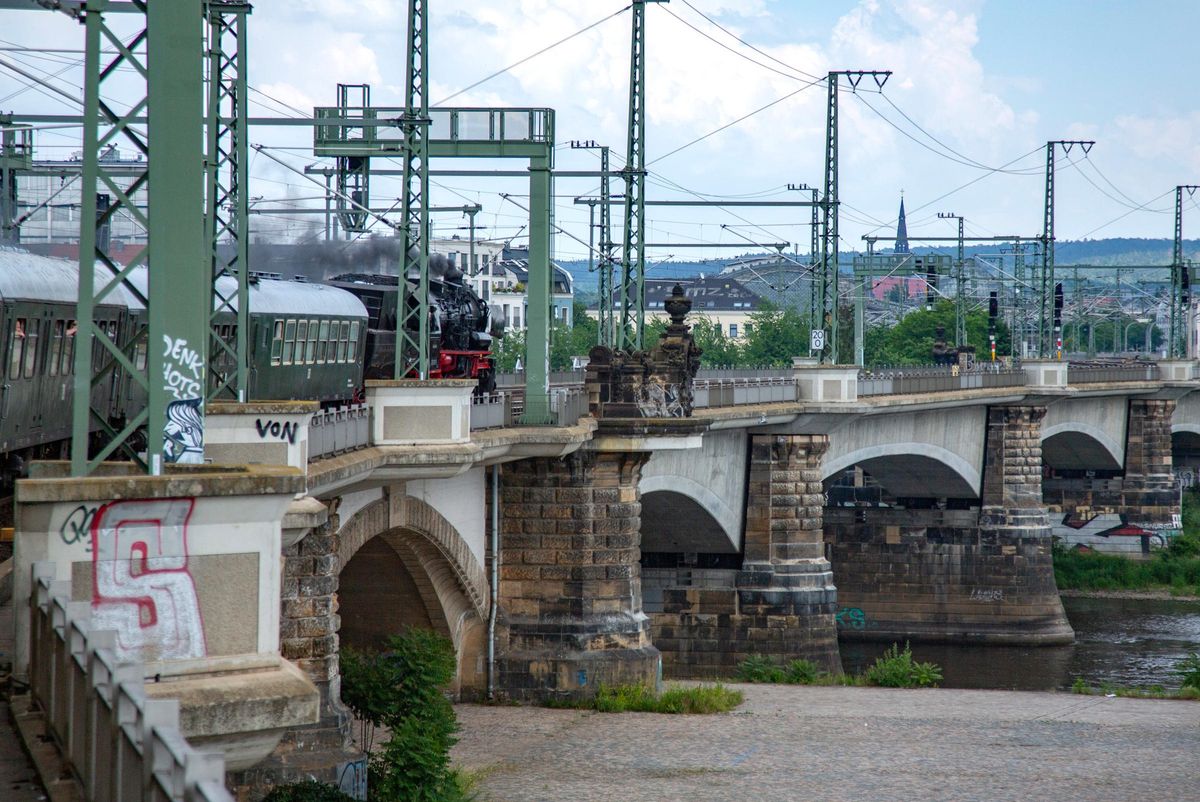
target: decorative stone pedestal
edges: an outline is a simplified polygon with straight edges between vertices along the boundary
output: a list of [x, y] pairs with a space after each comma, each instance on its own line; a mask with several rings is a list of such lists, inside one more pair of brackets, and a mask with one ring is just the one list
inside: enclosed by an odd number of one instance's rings
[[367, 403], [371, 411], [371, 443], [376, 446], [448, 443], [464, 443], [470, 440], [471, 397], [477, 385], [477, 381], [464, 379], [430, 380], [401, 379], [397, 380], [367, 380], [366, 385]]
[[657, 683], [660, 676], [660, 653], [650, 642], [648, 617], [642, 612], [639, 555], [640, 504], [636, 487], [647, 455], [636, 453], [599, 453], [586, 450], [561, 459], [530, 459], [507, 464], [502, 475], [502, 513], [500, 581], [499, 690], [517, 700], [592, 695], [600, 684]]

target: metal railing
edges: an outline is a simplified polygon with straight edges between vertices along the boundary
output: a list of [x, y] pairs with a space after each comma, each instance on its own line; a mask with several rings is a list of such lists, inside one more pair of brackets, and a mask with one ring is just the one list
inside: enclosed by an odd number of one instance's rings
[[513, 421], [513, 394], [509, 392], [498, 392], [493, 394], [472, 396], [470, 423], [470, 431], [511, 426]]
[[562, 426], [572, 426], [578, 423], [579, 419], [589, 413], [588, 394], [586, 389], [582, 387], [575, 387], [552, 389], [550, 393], [550, 407], [555, 420], [555, 425]]
[[1124, 365], [1068, 365], [1068, 384], [1081, 384], [1138, 381], [1151, 381], [1158, 378], [1158, 366], [1152, 362]]
[[369, 409], [366, 403], [322, 410], [313, 416], [309, 429], [309, 452], [308, 457], [310, 461], [369, 446], [370, 439]]
[[[580, 369], [578, 370], [550, 371], [547, 382], [552, 386], [564, 386], [583, 385], [587, 371]], [[496, 386], [502, 388], [525, 387], [525, 372], [505, 372], [496, 374]]]
[[695, 379], [693, 383], [693, 408], [706, 408], [784, 402], [792, 402], [797, 399], [796, 384], [791, 375], [753, 378]]
[[30, 689], [34, 701], [45, 714], [46, 728], [84, 790], [84, 798], [98, 802], [234, 802], [224, 785], [224, 759], [222, 753], [199, 753], [189, 745], [179, 730], [179, 701], [146, 698], [142, 663], [120, 662], [115, 653], [116, 631], [90, 629], [90, 604], [71, 601], [70, 581], [54, 581], [54, 563], [34, 564], [34, 593], [31, 605]]
[[858, 396], [921, 394], [969, 389], [1015, 387], [1022, 387], [1027, 383], [1024, 370], [1009, 368], [995, 368], [987, 367], [955, 372], [952, 366], [912, 366], [910, 367], [882, 368], [860, 371], [858, 378]]
[[730, 366], [715, 368], [701, 368], [697, 373], [695, 380], [720, 379], [756, 379], [779, 378], [791, 379], [794, 371], [789, 367], [752, 367]]

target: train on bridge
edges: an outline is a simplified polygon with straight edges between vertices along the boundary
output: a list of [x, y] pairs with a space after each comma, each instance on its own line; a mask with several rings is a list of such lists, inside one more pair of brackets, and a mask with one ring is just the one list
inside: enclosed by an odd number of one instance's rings
[[[365, 379], [391, 377], [394, 356], [398, 282], [396, 277], [346, 273], [327, 283], [285, 279], [274, 272], [249, 274], [249, 370], [246, 400], [317, 400], [324, 406], [345, 405], [361, 398]], [[0, 247], [0, 458], [0, 497], [4, 496], [30, 460], [66, 457], [71, 436], [79, 276], [77, 262], [33, 254], [16, 248]], [[491, 311], [455, 270], [442, 270], [430, 283], [431, 378], [472, 378], [484, 393], [495, 387], [495, 366], [491, 352]], [[96, 326], [141, 371], [147, 367], [147, 341], [139, 335], [147, 324], [146, 308], [138, 293], [119, 285], [93, 311]], [[146, 392], [127, 372], [111, 370], [92, 381], [93, 434], [108, 426], [119, 428], [146, 406]], [[238, 335], [235, 311], [225, 309], [216, 315], [215, 335], [232, 344]], [[219, 354], [210, 367], [215, 374], [230, 374], [236, 367], [228, 354]], [[147, 270], [135, 268], [130, 280], [145, 298]], [[91, 342], [93, 366], [102, 363], [109, 348], [99, 341]], [[234, 296], [234, 278], [225, 277], [218, 286], [224, 297]], [[109, 270], [97, 265], [96, 283], [112, 279]]]

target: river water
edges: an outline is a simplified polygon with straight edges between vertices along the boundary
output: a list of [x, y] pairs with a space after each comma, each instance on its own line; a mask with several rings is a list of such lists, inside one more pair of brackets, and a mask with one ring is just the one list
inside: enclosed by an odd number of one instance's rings
[[[1063, 597], [1063, 604], [1077, 638], [1074, 645], [1053, 647], [967, 646], [917, 643], [912, 646], [915, 660], [935, 662], [943, 668], [942, 687], [959, 688], [1035, 690], [1068, 690], [1078, 676], [1095, 688], [1105, 682], [1128, 687], [1157, 685], [1178, 689], [1179, 677], [1173, 674], [1173, 667], [1190, 652], [1200, 652], [1200, 601], [1190, 600]], [[889, 644], [842, 641], [840, 645], [844, 671], [855, 672], [865, 669]]]

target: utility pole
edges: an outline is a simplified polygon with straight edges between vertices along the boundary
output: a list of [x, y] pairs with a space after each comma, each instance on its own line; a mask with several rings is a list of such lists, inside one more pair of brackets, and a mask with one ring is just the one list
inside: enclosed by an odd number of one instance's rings
[[1191, 311], [1190, 264], [1184, 259], [1182, 227], [1183, 197], [1185, 192], [1192, 198], [1200, 185], [1178, 185], [1175, 191], [1174, 241], [1171, 278], [1168, 354], [1173, 360], [1187, 358], [1192, 350], [1191, 325]]
[[1055, 287], [1054, 264], [1054, 249], [1055, 235], [1054, 224], [1055, 158], [1057, 148], [1062, 147], [1065, 154], [1069, 154], [1074, 146], [1080, 146], [1084, 154], [1088, 154], [1095, 142], [1088, 140], [1057, 140], [1046, 142], [1046, 169], [1044, 203], [1044, 224], [1042, 240], [1042, 266], [1039, 281], [1039, 310], [1038, 357], [1045, 359], [1054, 354], [1061, 360], [1061, 326], [1054, 325], [1054, 297]]
[[964, 251], [964, 218], [952, 212], [944, 213], [940, 212], [936, 215], [940, 219], [957, 219], [958, 240], [957, 247], [957, 259], [955, 265], [955, 284], [956, 288], [955, 307], [955, 346], [967, 346], [966, 323], [966, 297]]
[[600, 199], [585, 199], [589, 207], [589, 272], [593, 270], [594, 242], [592, 234], [594, 230], [594, 214], [597, 203], [600, 207], [599, 242], [600, 257], [598, 267], [598, 321], [597, 344], [615, 348], [613, 296], [613, 244], [611, 234], [611, 220], [610, 147], [602, 146], [591, 140], [580, 142], [576, 140], [571, 142], [572, 149], [596, 149], [600, 150], [601, 174]]
[[[430, 345], [429, 340], [429, 214], [428, 203], [429, 181], [428, 140], [430, 122], [428, 104], [427, 0], [408, 0], [408, 48], [406, 68], [406, 103], [400, 125], [405, 143], [403, 158], [403, 191], [399, 234], [400, 250], [396, 323], [395, 378], [400, 379], [414, 374], [421, 379], [429, 378]], [[415, 298], [407, 280], [414, 273], [417, 283]]]
[[819, 329], [824, 333], [812, 336], [811, 345], [821, 344], [819, 350], [820, 362], [837, 364], [838, 358], [838, 235], [838, 88], [840, 76], [845, 76], [853, 92], [865, 76], [871, 76], [877, 88], [881, 90], [891, 73], [890, 71], [830, 71], [827, 76], [827, 131], [825, 149], [825, 176], [821, 254], [822, 267], [819, 285], [817, 314], [813, 324], [814, 333]]
[[624, 170], [626, 202], [624, 210], [624, 236], [622, 260], [621, 316], [616, 347], [629, 351], [643, 348], [645, 301], [645, 207], [644, 202], [645, 174], [645, 10], [647, 3], [662, 3], [670, 0], [632, 0], [631, 47], [626, 165]]

